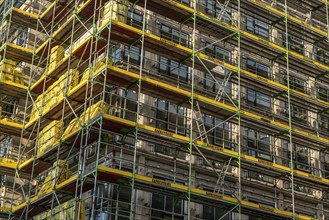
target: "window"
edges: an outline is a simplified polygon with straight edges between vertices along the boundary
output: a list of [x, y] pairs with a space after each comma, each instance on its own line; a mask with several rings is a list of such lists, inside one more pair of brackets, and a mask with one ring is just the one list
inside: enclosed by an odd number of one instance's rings
[[320, 114], [317, 116], [319, 117], [318, 122], [319, 129], [325, 131], [329, 131], [329, 116], [324, 114], [324, 113]]
[[129, 9], [128, 14], [128, 24], [139, 29], [142, 29], [143, 27], [143, 16], [142, 12], [135, 9]]
[[188, 68], [187, 66], [161, 56], [160, 55], [159, 62], [159, 72], [172, 76], [180, 81], [182, 81], [187, 82], [188, 78]]
[[[300, 123], [307, 124], [308, 120], [307, 112], [306, 109], [303, 108], [295, 105], [291, 105], [291, 117], [294, 122]], [[287, 101], [285, 104], [285, 116], [288, 117], [289, 117], [288, 108], [289, 107]]]
[[[120, 220], [127, 219], [127, 217], [129, 217], [130, 210], [131, 192], [131, 187], [127, 186], [115, 186], [113, 192], [113, 202], [112, 207], [114, 207], [114, 210], [118, 205], [118, 218], [115, 218], [115, 211], [113, 211], [113, 219], [117, 219]], [[118, 200], [119, 201], [117, 205], [117, 202], [116, 204], [117, 196], [119, 197]]]
[[182, 159], [185, 159], [186, 155], [186, 153], [181, 151], [177, 149], [175, 149], [159, 144], [155, 144], [155, 152], [171, 156]]
[[267, 66], [259, 63], [253, 60], [249, 59], [247, 59], [246, 66], [247, 70], [256, 74], [263, 77], [270, 79], [271, 77], [270, 72], [270, 68]]
[[[291, 50], [300, 54], [304, 54], [304, 45], [303, 40], [301, 40], [297, 38], [292, 36], [288, 36], [288, 42], [289, 50]], [[282, 33], [282, 44], [285, 48], [286, 46], [286, 37], [285, 33]]]
[[190, 4], [190, 0], [181, 0], [181, 3], [189, 6]]
[[247, 132], [247, 139], [248, 155], [261, 158], [267, 160], [272, 161], [271, 148], [270, 140], [270, 136], [266, 134], [256, 131], [252, 129], [248, 129]]
[[259, 108], [269, 110], [271, 109], [271, 97], [259, 92], [252, 89], [247, 88], [247, 104], [259, 107]]
[[[203, 118], [206, 131], [213, 129], [207, 133], [207, 137], [210, 144], [215, 144], [223, 147], [230, 148], [231, 148], [230, 129], [230, 124], [222, 121], [222, 120], [209, 115], [204, 115]], [[216, 128], [213, 127], [216, 126]]]
[[[207, 205], [203, 205], [203, 219], [206, 220], [212, 220], [216, 219], [229, 220], [231, 219], [231, 214], [227, 214], [228, 211], [229, 213], [229, 210], [222, 207], [221, 208], [209, 206]], [[226, 213], [227, 215], [224, 217], [223, 217]]]
[[184, 134], [185, 136], [186, 130], [186, 110], [184, 107], [178, 106], [174, 104], [169, 103], [163, 100], [157, 100], [157, 110], [156, 114], [157, 122], [157, 128], [163, 129], [164, 130], [168, 130], [175, 133]]
[[161, 37], [168, 40], [172, 41], [178, 44], [180, 44], [187, 47], [188, 45], [188, 34], [186, 34], [182, 32], [179, 30], [175, 29], [163, 24], [161, 24], [160, 31], [160, 37]]
[[[301, 145], [293, 144], [293, 150], [292, 154], [293, 158], [294, 169], [302, 170], [303, 171], [310, 172], [310, 149]], [[291, 157], [290, 153], [290, 149], [288, 141], [285, 141], [284, 144], [284, 151], [286, 151], [288, 161], [286, 162], [287, 166], [289, 166]]]
[[[303, 194], [313, 195], [315, 192], [315, 190], [307, 186], [299, 184], [294, 184], [294, 189], [296, 192], [305, 193]], [[292, 186], [291, 182], [285, 182], [284, 184], [286, 189], [291, 189], [291, 184]]]
[[[183, 220], [184, 218], [184, 209], [185, 204], [184, 200], [178, 199], [169, 196], [161, 195], [163, 194], [152, 193], [152, 204], [151, 219], [168, 219]], [[173, 182], [172, 179], [167, 179], [162, 177], [156, 176], [154, 176], [154, 178], [170, 182]], [[183, 183], [180, 183], [176, 181], [176, 183], [181, 184]]]
[[125, 96], [122, 103], [123, 107], [122, 105], [123, 113], [122, 111], [123, 117], [123, 118], [134, 121], [136, 120], [137, 104], [138, 96], [137, 92], [136, 92], [132, 90], [129, 90], [125, 92]]
[[320, 48], [315, 48], [315, 52], [316, 60], [320, 62], [325, 64], [329, 64], [329, 51], [325, 51], [324, 49]]
[[306, 83], [305, 80], [300, 79], [294, 76], [290, 76], [290, 88], [291, 88], [298, 91], [306, 93], [306, 85], [305, 87]]
[[231, 18], [231, 13], [232, 13], [230, 8], [226, 7], [226, 10], [222, 12], [223, 5], [217, 1], [215, 0], [204, 0], [203, 5], [205, 8], [205, 13], [210, 16], [218, 18], [221, 14], [221, 21], [228, 23], [230, 23], [232, 22], [230, 16]]
[[[325, 178], [329, 178], [329, 153], [325, 152], [327, 153], [322, 153], [322, 165], [321, 169], [323, 170], [324, 169], [322, 176]], [[329, 201], [329, 191], [326, 193], [328, 193], [327, 196], [328, 194], [328, 199]]]
[[[224, 89], [221, 87], [225, 86], [224, 90], [227, 95], [230, 95], [232, 90], [232, 86], [231, 82], [226, 82], [226, 86], [224, 82], [223, 84], [223, 79], [218, 77], [215, 77], [218, 83], [216, 83], [213, 77], [208, 73], [204, 73], [204, 84], [203, 82], [204, 89], [211, 92], [215, 92], [217, 94], [220, 90]], [[228, 74], [228, 72], [224, 73], [227, 74]]]
[[129, 46], [125, 46], [124, 55], [124, 60], [128, 62], [129, 60], [129, 63], [134, 63], [132, 64], [140, 65], [140, 49], [136, 47], [132, 46], [128, 47]]
[[275, 179], [274, 178], [274, 177], [267, 175], [259, 173], [254, 171], [248, 170], [247, 174], [249, 178], [260, 181], [272, 184], [274, 184]]
[[230, 52], [215, 45], [208, 42], [206, 42], [205, 54], [211, 57], [221, 60], [225, 62], [230, 63], [231, 59], [230, 54]]
[[268, 39], [269, 37], [269, 26], [268, 24], [264, 22], [249, 16], [247, 16], [246, 19], [246, 27], [247, 31], [248, 31], [256, 35], [262, 37], [260, 38]]
[[318, 89], [318, 93], [317, 97], [321, 100], [325, 101], [329, 101], [329, 90], [327, 88], [319, 87]]
[[[295, 76], [291, 75], [289, 75], [289, 83], [290, 88], [301, 92], [305, 93], [307, 92], [306, 85], [306, 80], [304, 80]], [[281, 71], [283, 76], [284, 81], [284, 85], [288, 86], [288, 79], [287, 75], [285, 71]]]

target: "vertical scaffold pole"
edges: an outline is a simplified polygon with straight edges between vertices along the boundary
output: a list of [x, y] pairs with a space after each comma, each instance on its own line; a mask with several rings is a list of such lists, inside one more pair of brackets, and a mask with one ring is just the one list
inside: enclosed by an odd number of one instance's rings
[[196, 16], [197, 12], [196, 7], [197, 3], [195, 0], [193, 3], [193, 8], [194, 10], [192, 18], [193, 20], [192, 42], [192, 63], [191, 84], [191, 98], [190, 96], [191, 111], [190, 115], [191, 119], [190, 123], [189, 140], [189, 167], [188, 188], [188, 201], [187, 207], [188, 215], [188, 219], [191, 219], [191, 198], [192, 178], [192, 160], [193, 140], [193, 122], [194, 102], [194, 87], [195, 67], [195, 59], [196, 53], [197, 51], [195, 47], [196, 39]]
[[285, 52], [286, 59], [287, 85], [287, 91], [288, 111], [288, 115], [289, 127], [288, 131], [289, 139], [289, 143], [288, 147], [290, 150], [290, 163], [291, 187], [292, 205], [291, 203], [292, 209], [292, 219], [295, 219], [295, 205], [294, 200], [295, 202], [294, 195], [294, 168], [293, 153], [292, 132], [291, 108], [290, 85], [290, 81], [289, 60], [289, 49], [288, 20], [288, 11], [287, 0], [285, 0], [285, 47], [286, 45]]
[[237, 59], [238, 67], [238, 113], [237, 117], [238, 119], [238, 204], [238, 219], [241, 220], [241, 202], [242, 198], [241, 181], [241, 116], [240, 112], [241, 108], [241, 82], [240, 78], [241, 58], [241, 50], [240, 45], [241, 47], [240, 34], [241, 23], [240, 4], [240, 0], [238, 0], [238, 25], [237, 39], [238, 41], [238, 55]]
[[130, 220], [136, 219], [135, 218], [135, 213], [134, 202], [136, 198], [135, 185], [136, 166], [137, 154], [138, 133], [139, 125], [139, 114], [140, 110], [141, 92], [141, 81], [143, 69], [144, 51], [144, 43], [145, 35], [146, 23], [147, 15], [146, 11], [147, 7], [147, 0], [144, 1], [143, 18], [143, 22], [141, 40], [140, 61], [139, 74], [138, 83], [137, 81], [138, 86], [137, 105], [136, 115], [136, 119], [135, 121], [136, 123], [134, 135], [134, 152], [133, 165], [132, 172], [131, 187], [131, 191], [130, 212]]

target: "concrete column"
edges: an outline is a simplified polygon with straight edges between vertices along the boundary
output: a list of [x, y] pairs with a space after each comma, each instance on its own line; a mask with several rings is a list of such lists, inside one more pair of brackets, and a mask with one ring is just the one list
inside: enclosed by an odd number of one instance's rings
[[304, 41], [304, 44], [305, 56], [312, 59], [314, 58], [313, 49], [314, 49], [313, 44]]
[[271, 70], [272, 78], [273, 81], [278, 82], [282, 84], [283, 83], [283, 79], [281, 74], [280, 73], [280, 68], [278, 63], [274, 63], [272, 66]]

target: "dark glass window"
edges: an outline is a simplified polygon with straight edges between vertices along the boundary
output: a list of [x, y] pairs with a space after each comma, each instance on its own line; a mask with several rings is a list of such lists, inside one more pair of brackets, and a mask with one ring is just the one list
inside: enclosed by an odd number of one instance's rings
[[159, 61], [159, 72], [172, 76], [176, 79], [178, 78], [179, 81], [182, 81], [187, 82], [188, 78], [188, 68], [186, 65], [178, 63], [177, 61], [171, 60], [164, 57], [160, 56]]
[[[306, 80], [304, 80], [293, 75], [290, 75], [289, 78], [289, 83], [290, 88], [301, 92], [305, 93], [307, 92], [306, 85]], [[283, 76], [284, 81], [284, 85], [288, 86], [288, 78], [286, 73], [284, 72], [286, 71], [281, 71]]]
[[[291, 50], [300, 54], [303, 54], [304, 56], [304, 44], [303, 40], [297, 38], [292, 36], [288, 36], [288, 44], [289, 50]], [[282, 33], [282, 44], [285, 48], [286, 46], [286, 37], [285, 33]]]
[[170, 131], [175, 133], [184, 134], [185, 136], [186, 130], [186, 109], [183, 107], [175, 105], [177, 104], [172, 104], [167, 102], [163, 100], [157, 100], [157, 111], [156, 115], [157, 121], [157, 128]]
[[325, 51], [324, 49], [320, 48], [316, 48], [315, 51], [316, 60], [320, 62], [325, 64], [329, 64], [329, 51]]
[[[117, 187], [119, 186], [115, 186], [113, 193], [113, 197], [116, 201], [118, 195], [119, 199], [117, 200], [121, 201], [118, 203], [118, 219], [121, 220], [125, 220], [129, 219], [130, 206], [131, 194], [131, 187], [123, 186]], [[116, 202], [114, 200], [113, 202], [112, 207], [115, 207], [116, 209], [117, 205]], [[116, 213], [117, 212], [113, 211], [113, 218], [115, 218], [114, 213]]]
[[256, 131], [252, 129], [248, 129], [247, 132], [247, 138], [248, 154], [251, 156], [258, 157], [267, 160], [272, 161], [271, 148], [270, 140], [270, 136], [266, 134]]
[[[329, 153], [323, 153], [322, 156], [322, 170], [324, 169], [323, 173], [322, 171], [323, 175], [321, 175], [325, 178], [329, 178]], [[328, 201], [329, 199], [329, 190], [327, 193], [328, 197]]]
[[[172, 219], [183, 220], [184, 218], [184, 204], [185, 206], [184, 200], [180, 199], [178, 199], [168, 196], [160, 194], [158, 194], [154, 192], [153, 194], [152, 192], [152, 207], [151, 218], [152, 220], [161, 219]], [[172, 179], [168, 179], [158, 176], [154, 176], [154, 178], [159, 179], [170, 182], [173, 182]], [[179, 185], [183, 183], [180, 183], [176, 181]]]
[[263, 64], [262, 64], [250, 59], [247, 59], [246, 64], [247, 70], [254, 73], [258, 75], [269, 79], [271, 78], [270, 69], [269, 67]]
[[329, 131], [329, 116], [324, 114], [323, 112], [322, 114], [320, 114], [318, 115], [319, 119], [318, 125], [319, 123], [319, 129], [325, 131]]
[[321, 100], [325, 101], [329, 101], [329, 90], [325, 88], [321, 87], [318, 88], [318, 93], [317, 97]]
[[139, 29], [142, 29], [143, 27], [143, 16], [142, 12], [137, 10], [129, 9], [128, 14], [128, 24]]
[[128, 58], [129, 59], [129, 63], [134, 63], [132, 64], [140, 65], [140, 49], [136, 47], [132, 46], [128, 47], [129, 46], [125, 46], [124, 55], [124, 60], [128, 62]]
[[[299, 106], [293, 105], [291, 105], [291, 117], [294, 122], [298, 122], [300, 123], [307, 124], [308, 120], [307, 112], [306, 109], [303, 108]], [[286, 111], [285, 110], [286, 117], [289, 117], [288, 108], [288, 103], [285, 103], [285, 107]]]
[[[293, 144], [293, 150], [292, 154], [293, 158], [294, 168], [300, 170], [308, 172], [310, 172], [310, 149], [301, 145]], [[286, 152], [288, 161], [287, 159], [286, 165], [289, 166], [291, 157], [290, 152], [290, 150], [288, 146], [288, 142], [286, 140], [284, 143], [284, 151]]]
[[182, 159], [185, 159], [186, 153], [182, 152], [183, 151], [176, 150], [172, 148], [159, 144], [155, 144], [155, 152], [160, 153]]
[[[223, 79], [218, 77], [213, 78], [209, 73], [204, 73], [204, 83], [203, 83], [205, 90], [212, 92], [218, 93], [219, 89], [224, 89], [221, 87], [225, 86], [225, 87], [224, 90], [226, 93], [226, 94], [230, 95], [232, 90], [232, 83], [230, 82], [226, 82], [226, 86], [224, 81], [224, 83], [223, 84]], [[216, 79], [218, 83], [215, 82], [215, 79]]]
[[131, 90], [128, 90], [125, 95], [126, 96], [121, 98], [124, 99], [121, 101], [122, 109], [122, 117], [129, 120], [135, 121], [136, 119], [137, 105], [138, 95], [135, 91]]
[[249, 88], [247, 90], [247, 104], [259, 107], [263, 109], [270, 110], [271, 108], [271, 97], [269, 96]]
[[208, 42], [206, 42], [205, 54], [209, 56], [223, 61], [229, 63], [231, 62], [231, 59], [230, 52], [226, 50]]
[[268, 24], [264, 22], [249, 16], [247, 16], [246, 19], [246, 27], [247, 31], [248, 31], [262, 38], [267, 39], [269, 38], [269, 26]]
[[172, 41], [176, 43], [187, 47], [188, 45], [188, 41], [189, 39], [188, 34], [184, 33], [179, 30], [163, 24], [161, 24], [160, 31], [160, 37], [161, 37], [168, 40]]
[[274, 182], [274, 177], [260, 173], [254, 171], [248, 170], [248, 174], [247, 172], [249, 178], [257, 180], [264, 182], [273, 184]]
[[[213, 206], [203, 205], [203, 219], [206, 220], [212, 220], [216, 219], [229, 220], [231, 219], [231, 214], [227, 214], [228, 210], [224, 208], [212, 207]], [[227, 215], [224, 217], [223, 217], [226, 213]]]
[[218, 18], [221, 14], [221, 21], [228, 23], [230, 23], [232, 22], [230, 16], [231, 18], [232, 11], [228, 6], [225, 11], [222, 12], [223, 5], [217, 1], [215, 0], [204, 0], [203, 5], [205, 8], [205, 13], [210, 16]]
[[181, 3], [189, 6], [190, 4], [190, 0], [181, 0]]
[[[223, 121], [222, 120], [209, 115], [204, 115], [203, 117], [205, 128], [208, 131], [207, 136], [209, 143], [218, 145], [223, 147], [230, 148], [231, 148], [230, 129], [230, 124], [228, 123], [223, 123]], [[213, 127], [217, 126], [216, 127], [216, 128]]]

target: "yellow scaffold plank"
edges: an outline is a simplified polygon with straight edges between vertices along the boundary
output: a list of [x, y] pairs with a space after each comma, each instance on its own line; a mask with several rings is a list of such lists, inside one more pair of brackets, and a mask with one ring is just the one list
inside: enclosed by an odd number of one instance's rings
[[0, 212], [3, 213], [9, 213], [10, 209], [11, 208], [5, 207], [0, 206]]
[[5, 158], [0, 158], [0, 167], [10, 168], [11, 169], [15, 169], [16, 167], [17, 162], [11, 159]]
[[[242, 110], [244, 111], [240, 111], [240, 114], [245, 117], [248, 118], [259, 121], [263, 123], [265, 122], [283, 130], [289, 130], [289, 126], [280, 122], [275, 121], [269, 118], [267, 118], [257, 114], [249, 112]], [[210, 104], [219, 108], [224, 109], [231, 112], [236, 113], [238, 112], [238, 109], [235, 107], [206, 97], [201, 95], [196, 94], [195, 97], [198, 100], [202, 102]], [[179, 94], [183, 94], [189, 97], [191, 96], [191, 92], [172, 86], [168, 85], [164, 83], [158, 83], [157, 81], [150, 79], [147, 80], [151, 83], [154, 82], [155, 86], [162, 87], [170, 91], [174, 90]], [[294, 128], [293, 127], [292, 132], [312, 139], [318, 141], [322, 142], [326, 144], [329, 144], [329, 139], [311, 134], [300, 129]], [[129, 73], [130, 76], [134, 76], [137, 80], [138, 75], [137, 74]], [[124, 70], [119, 70], [119, 68], [115, 70], [118, 71], [124, 74], [125, 74]], [[142, 80], [145, 80], [146, 77], [143, 77]]]
[[41, 20], [42, 19], [46, 16], [45, 15], [49, 13], [58, 2], [57, 0], [53, 2], [52, 1], [51, 5], [49, 5], [45, 11], [40, 15]]
[[21, 123], [13, 121], [13, 120], [7, 118], [4, 118], [0, 119], [0, 133], [2, 133], [14, 135], [20, 135], [22, 130], [23, 126]]
[[[328, 35], [328, 33], [303, 21], [297, 18], [290, 15], [287, 15], [287, 18], [293, 22], [305, 28], [305, 27], [323, 36], [327, 37]], [[282, 17], [285, 17], [285, 12], [279, 10], [269, 5], [264, 3], [259, 0], [247, 0], [250, 2], [258, 6], [266, 9], [273, 13], [274, 13]]]
[[[287, 91], [288, 87], [277, 82], [273, 81], [261, 76], [258, 76], [257, 74], [241, 69], [240, 72], [245, 75], [253, 78], [267, 83], [274, 87], [278, 88], [278, 89]], [[185, 52], [187, 54], [192, 54], [192, 49], [183, 46], [157, 36], [150, 33], [145, 33], [145, 36], [151, 39], [156, 40], [169, 45], [170, 46], [178, 49]], [[201, 58], [214, 62], [214, 63], [225, 67], [235, 72], [238, 72], [238, 67], [214, 58], [204, 54], [198, 51], [197, 55]], [[328, 102], [312, 97], [309, 95], [296, 90], [290, 89], [291, 93], [304, 98], [308, 98], [309, 100], [316, 101], [324, 105], [329, 105], [329, 102]], [[141, 30], [138, 29], [125, 24], [120, 22], [114, 21], [113, 24], [115, 24], [136, 33], [141, 34]], [[247, 34], [249, 34], [248, 31]]]
[[[149, 126], [141, 124], [139, 124], [139, 127], [148, 131], [157, 133], [177, 139], [181, 141], [188, 142], [189, 140], [187, 137], [179, 135], [166, 131]], [[249, 156], [244, 155], [240, 157], [242, 157], [249, 161], [254, 162], [260, 163], [264, 165], [270, 166], [274, 168], [289, 172], [290, 168], [286, 167], [266, 161]], [[195, 143], [206, 148], [225, 153], [231, 156], [237, 156], [236, 152], [221, 148], [214, 145], [210, 145], [200, 141], [196, 141]], [[130, 77], [137, 79], [139, 78], [139, 75], [122, 69], [114, 66], [109, 66], [108, 69]], [[158, 81], [146, 77], [142, 77], [142, 82], [155, 83], [153, 84], [161, 87], [162, 86], [172, 92], [172, 86], [164, 83], [159, 84]], [[323, 182], [329, 184], [329, 180], [324, 178], [319, 177], [315, 177], [315, 176], [307, 173], [295, 170], [295, 173], [299, 175], [307, 177], [314, 178]], [[201, 96], [196, 95], [196, 98], [201, 101], [208, 102], [214, 102], [214, 100]], [[126, 124], [128, 126], [134, 127], [136, 124], [133, 122], [122, 119], [120, 119], [120, 123]], [[187, 91], [185, 91], [176, 87], [174, 87], [178, 92], [179, 94], [192, 95]], [[103, 116], [112, 120], [116, 120], [116, 116], [107, 115]], [[230, 106], [231, 111], [233, 109], [237, 111], [237, 109]], [[214, 104], [221, 103], [219, 101]], [[300, 133], [304, 131], [298, 130]], [[249, 116], [251, 114], [245, 113]], [[276, 123], [275, 121], [271, 123]], [[260, 119], [263, 120], [265, 119]], [[286, 128], [288, 127], [283, 127]]]
[[37, 23], [38, 16], [37, 14], [29, 12], [26, 11], [15, 7], [12, 7], [12, 10], [16, 12], [31, 18], [35, 19]]
[[[19, 211], [23, 209], [28, 205], [26, 204], [34, 203], [40, 199], [40, 198], [44, 198], [52, 194], [53, 189], [51, 188], [50, 190], [43, 194], [37, 195], [29, 199], [29, 200], [22, 203], [21, 204], [14, 207], [13, 207], [12, 211], [13, 213], [17, 213]], [[61, 183], [55, 185], [57, 186], [53, 187], [56, 189], [54, 190], [59, 190], [59, 191], [66, 187], [70, 184], [75, 183], [77, 180], [77, 175], [75, 175], [66, 180]], [[51, 201], [51, 197], [49, 197], [49, 201]]]
[[[181, 192], [183, 193], [187, 193], [189, 188], [187, 186], [150, 177], [138, 174], [134, 177], [136, 181], [143, 183], [157, 186], [163, 188]], [[224, 195], [207, 191], [192, 187], [191, 192], [193, 196], [210, 198], [219, 201], [232, 204], [238, 204], [238, 199]], [[292, 217], [292, 213], [287, 211], [282, 210], [266, 206], [261, 205], [254, 203], [242, 200], [240, 204], [246, 208], [249, 208], [262, 211], [273, 214], [276, 214], [287, 217]], [[116, 177], [121, 177], [127, 179], [131, 179], [134, 175], [130, 172], [121, 170], [113, 168], [106, 167], [99, 164], [97, 168], [99, 173], [103, 173], [108, 174], [107, 178], [111, 183], [111, 175]], [[301, 215], [294, 216], [299, 219], [306, 220], [316, 220], [313, 218]], [[143, 188], [146, 189], [146, 187]]]
[[[216, 18], [210, 17], [207, 15], [203, 13], [198, 11], [199, 12], [196, 12], [198, 16], [202, 17], [207, 20], [211, 20], [219, 25], [238, 33], [255, 41], [261, 43], [279, 51], [280, 52], [285, 53], [287, 49], [274, 43], [268, 41], [260, 37], [254, 35], [246, 31], [240, 30], [236, 27], [219, 20]], [[329, 71], [329, 66], [327, 66], [317, 61], [313, 60], [295, 52], [288, 50], [288, 54], [299, 59], [312, 64], [323, 69], [327, 71]], [[169, 0], [165, 2], [167, 2], [174, 6], [193, 14], [194, 10], [191, 8], [175, 1], [176, 0]]]
[[5, 84], [9, 86], [15, 87], [23, 90], [27, 90], [29, 88], [26, 86], [21, 84], [6, 80], [7, 81], [1, 80], [0, 79], [0, 84]]

